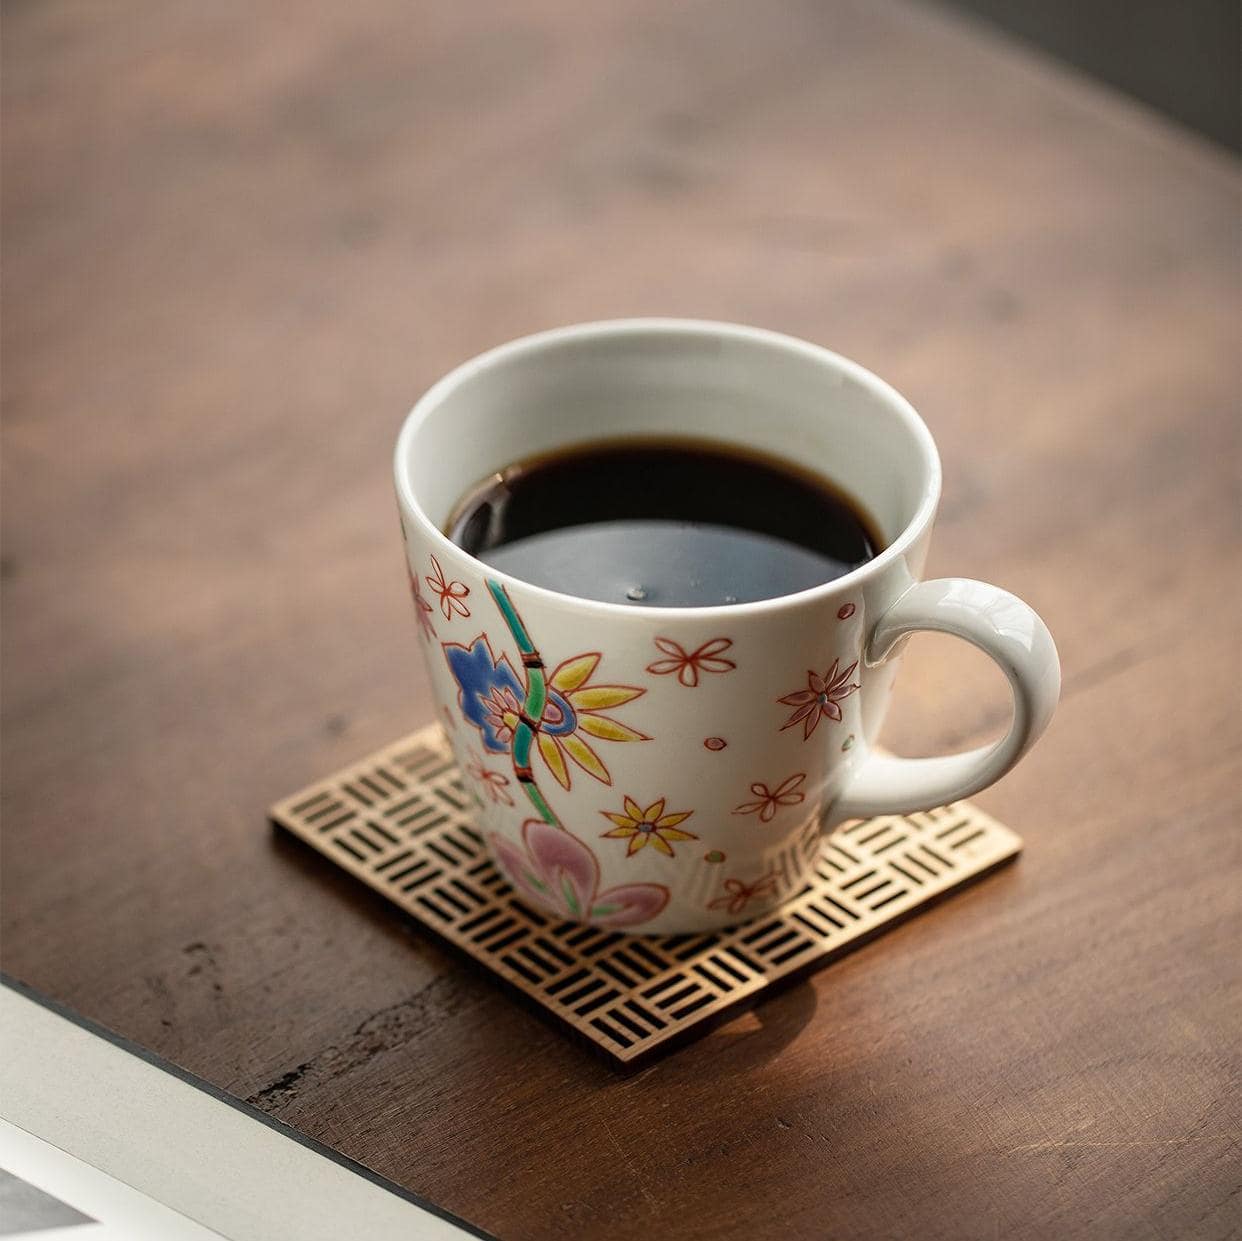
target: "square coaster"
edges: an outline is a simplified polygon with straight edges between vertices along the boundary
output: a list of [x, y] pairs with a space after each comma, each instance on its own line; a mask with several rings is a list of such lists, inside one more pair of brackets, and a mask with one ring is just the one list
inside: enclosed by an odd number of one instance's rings
[[928, 812], [851, 822], [824, 840], [812, 883], [779, 909], [733, 929], [708, 934], [642, 937], [557, 921], [522, 905], [491, 861], [472, 819], [472, 804], [440, 728], [432, 725], [273, 805], [270, 819], [375, 889], [434, 933], [473, 958], [622, 1066], [706, 1030], [721, 1014], [760, 997], [774, 983], [829, 962], [941, 897], [1016, 857], [1023, 842], [1010, 830], [965, 802]]

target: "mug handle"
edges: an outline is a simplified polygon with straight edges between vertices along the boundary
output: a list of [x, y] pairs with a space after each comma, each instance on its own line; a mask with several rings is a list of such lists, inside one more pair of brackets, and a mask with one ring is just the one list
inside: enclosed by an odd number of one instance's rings
[[1013, 693], [1013, 719], [1007, 734], [994, 744], [950, 756], [910, 759], [872, 753], [832, 809], [835, 820], [902, 814], [934, 808], [975, 794], [1007, 773], [1046, 729], [1059, 699], [1061, 676], [1057, 649], [1043, 620], [1019, 598], [990, 584], [967, 579], [949, 578], [914, 584], [878, 618], [866, 647], [865, 662], [870, 667], [890, 659], [899, 640], [916, 631], [937, 631], [963, 638], [990, 656], [1006, 674]]

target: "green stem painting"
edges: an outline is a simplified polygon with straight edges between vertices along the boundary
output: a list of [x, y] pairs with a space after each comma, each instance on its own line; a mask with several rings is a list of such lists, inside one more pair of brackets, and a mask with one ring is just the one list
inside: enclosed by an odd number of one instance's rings
[[520, 718], [514, 730], [511, 753], [515, 776], [527, 797], [545, 822], [556, 827], [562, 826], [535, 782], [531, 763], [532, 751], [547, 702], [547, 682], [545, 666], [522, 621], [503, 586], [497, 581], [488, 579], [486, 584], [521, 654], [526, 690]]

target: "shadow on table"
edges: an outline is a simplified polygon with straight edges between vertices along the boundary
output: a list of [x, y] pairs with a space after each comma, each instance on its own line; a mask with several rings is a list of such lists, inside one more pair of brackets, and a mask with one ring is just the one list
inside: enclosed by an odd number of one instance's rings
[[738, 1068], [755, 1067], [774, 1058], [797, 1037], [814, 1016], [817, 1006], [817, 995], [810, 977], [801, 977], [784, 987], [776, 983], [777, 989], [767, 988], [754, 1006], [739, 1013], [730, 1013], [712, 1033], [711, 1038], [717, 1049], [731, 1057], [730, 1064]]

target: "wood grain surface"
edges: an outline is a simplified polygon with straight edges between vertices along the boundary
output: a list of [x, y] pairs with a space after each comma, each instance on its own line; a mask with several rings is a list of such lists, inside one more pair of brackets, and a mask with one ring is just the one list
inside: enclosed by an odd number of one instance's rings
[[[1238, 175], [1228, 158], [1144, 111], [932, 8], [843, 1], [450, 4], [41, 2], [6, 5], [3, 16], [3, 968], [502, 1237], [1223, 1238], [1239, 1227], [1237, 1105], [1239, 728]], [[388, 456], [403, 411], [438, 374], [483, 347], [553, 324], [646, 312], [755, 322], [828, 344], [887, 376], [920, 407], [943, 449], [946, 497], [930, 570], [994, 580], [1031, 600], [1056, 633], [1067, 673], [1061, 714], [1034, 755], [978, 802], [1028, 842], [1018, 865], [626, 1081], [417, 935], [377, 899], [264, 823], [269, 803], [431, 719], [396, 535]], [[913, 643], [886, 740], [904, 753], [963, 746], [998, 729], [1006, 697], [986, 664], [945, 639]]]

